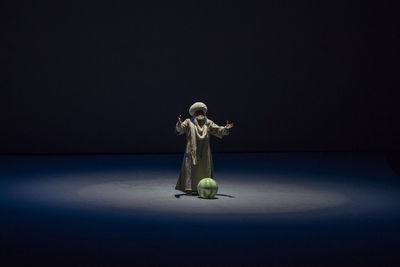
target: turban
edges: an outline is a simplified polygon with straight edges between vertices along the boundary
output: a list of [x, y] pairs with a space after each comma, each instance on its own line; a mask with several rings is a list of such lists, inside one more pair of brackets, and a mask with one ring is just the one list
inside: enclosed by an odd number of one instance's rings
[[189, 114], [192, 116], [194, 116], [196, 111], [199, 110], [203, 110], [203, 111], [205, 115], [208, 109], [206, 105], [204, 103], [200, 102], [196, 102], [190, 107], [189, 112]]

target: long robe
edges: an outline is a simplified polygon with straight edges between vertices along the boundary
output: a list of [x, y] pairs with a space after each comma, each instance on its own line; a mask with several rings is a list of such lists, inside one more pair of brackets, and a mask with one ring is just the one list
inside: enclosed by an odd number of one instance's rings
[[187, 143], [179, 176], [175, 189], [179, 190], [184, 192], [188, 190], [197, 191], [197, 186], [200, 180], [206, 177], [214, 178], [214, 169], [210, 146], [210, 134], [222, 139], [224, 135], [229, 135], [229, 131], [226, 127], [217, 125], [211, 120], [207, 118], [205, 124], [201, 127], [193, 117], [182, 122], [180, 126], [177, 122], [175, 129], [175, 133], [178, 135], [186, 134]]

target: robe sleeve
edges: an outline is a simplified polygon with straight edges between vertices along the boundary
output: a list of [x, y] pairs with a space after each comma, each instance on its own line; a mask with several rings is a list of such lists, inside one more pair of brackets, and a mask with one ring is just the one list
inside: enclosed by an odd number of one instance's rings
[[188, 126], [189, 120], [190, 119], [186, 119], [185, 122], [184, 120], [180, 126], [178, 122], [177, 121], [175, 128], [175, 134], [177, 135], [181, 135], [187, 132], [189, 125]]
[[210, 135], [211, 134], [221, 139], [223, 138], [223, 136], [229, 135], [229, 129], [224, 126], [220, 126], [214, 123], [213, 121], [209, 120], [210, 122], [209, 127], [210, 131]]

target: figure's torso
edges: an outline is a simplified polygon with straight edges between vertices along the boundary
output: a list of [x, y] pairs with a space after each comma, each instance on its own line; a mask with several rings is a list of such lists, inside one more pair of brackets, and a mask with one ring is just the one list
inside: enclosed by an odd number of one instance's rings
[[[203, 126], [198, 125], [195, 120], [192, 118], [190, 120], [190, 126], [191, 130], [188, 133], [187, 139], [188, 143], [188, 148], [190, 148], [190, 142], [193, 142], [195, 139], [196, 145], [196, 154], [200, 157], [205, 156], [203, 155], [208, 155], [210, 137], [209, 128], [210, 121], [208, 120], [205, 122]], [[192, 133], [194, 136], [194, 138], [191, 137]]]

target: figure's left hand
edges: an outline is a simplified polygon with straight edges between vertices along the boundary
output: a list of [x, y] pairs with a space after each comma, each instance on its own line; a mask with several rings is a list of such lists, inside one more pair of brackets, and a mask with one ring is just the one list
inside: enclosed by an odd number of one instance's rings
[[228, 120], [225, 127], [228, 129], [232, 128], [234, 126], [233, 122], [231, 123], [230, 124]]

